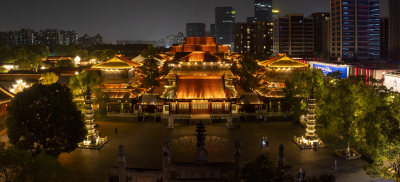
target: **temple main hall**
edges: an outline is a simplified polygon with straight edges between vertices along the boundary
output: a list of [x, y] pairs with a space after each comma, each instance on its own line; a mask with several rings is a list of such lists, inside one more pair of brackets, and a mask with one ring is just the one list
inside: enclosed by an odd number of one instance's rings
[[229, 54], [229, 47], [218, 45], [213, 37], [185, 37], [185, 44], [178, 46], [173, 46], [171, 49], [174, 58], [169, 64], [172, 68], [166, 78], [168, 83], [165, 87], [165, 90], [161, 97], [169, 102], [169, 127], [173, 127], [173, 123], [175, 119], [203, 119], [210, 120], [214, 118], [228, 119], [228, 122], [232, 120], [232, 111], [237, 110], [236, 104], [235, 100], [239, 98], [232, 81], [235, 77], [232, 73], [229, 68], [232, 63], [227, 57]]

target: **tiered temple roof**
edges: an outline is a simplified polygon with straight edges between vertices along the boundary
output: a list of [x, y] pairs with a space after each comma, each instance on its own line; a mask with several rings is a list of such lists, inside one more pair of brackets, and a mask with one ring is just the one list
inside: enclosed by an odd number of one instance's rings
[[140, 64], [133, 61], [132, 60], [121, 55], [116, 55], [115, 57], [102, 63], [92, 66], [92, 68], [99, 69], [129, 69], [134, 68], [140, 66]]
[[185, 43], [181, 45], [171, 47], [171, 53], [186, 52], [202, 51], [206, 52], [217, 53], [229, 53], [229, 46], [218, 45], [215, 40], [215, 37], [185, 37]]
[[227, 95], [224, 88], [223, 81], [220, 77], [215, 78], [205, 77], [195, 77], [197, 78], [189, 77], [179, 77], [177, 86], [176, 99], [223, 99], [227, 98]]
[[216, 62], [224, 60], [221, 57], [211, 53], [202, 51], [194, 51], [188, 55], [177, 60], [179, 62]]
[[294, 70], [299, 70], [304, 69], [309, 67], [309, 65], [295, 60], [289, 57], [285, 54], [279, 54], [267, 60], [257, 63], [262, 67], [255, 73], [259, 76], [264, 80], [267, 80], [260, 87], [256, 89], [257, 93], [265, 97], [272, 97], [279, 98], [284, 97], [283, 89], [285, 86], [285, 81], [291, 78]]
[[268, 60], [262, 61], [258, 63], [260, 65], [269, 68], [305, 68], [309, 66], [310, 65], [294, 60], [286, 55], [287, 54], [281, 54], [281, 53], [277, 55]]

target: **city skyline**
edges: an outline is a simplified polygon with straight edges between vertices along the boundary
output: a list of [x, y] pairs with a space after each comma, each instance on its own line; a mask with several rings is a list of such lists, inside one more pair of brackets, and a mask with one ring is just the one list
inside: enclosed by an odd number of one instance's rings
[[[109, 2], [104, 0], [93, 1], [89, 0], [84, 2], [73, 0], [60, 6], [60, 1], [55, 1], [45, 0], [38, 2], [34, 2], [23, 0], [15, 2], [10, 0], [6, 0], [0, 8], [0, 19], [3, 23], [0, 26], [0, 31], [17, 30], [21, 28], [31, 28], [35, 30], [50, 28], [56, 28], [68, 30], [75, 30], [81, 35], [86, 34], [100, 34], [104, 36], [105, 41], [128, 40], [152, 40], [165, 39], [166, 35], [175, 34], [178, 32], [185, 32], [185, 24], [192, 22], [201, 22], [206, 24], [206, 29], [209, 29], [210, 23], [214, 23], [215, 6], [231, 6], [235, 8], [236, 12], [236, 22], [246, 22], [246, 18], [254, 15], [253, 1], [214, 0], [196, 1], [192, 0], [180, 1], [177, 0], [167, 1], [158, 0], [154, 1], [140, 1], [138, 2], [123, 0]], [[303, 13], [307, 16], [314, 12], [324, 11], [329, 12], [329, 0], [313, 0], [303, 1], [281, 0], [273, 2], [273, 8], [281, 10], [280, 16], [284, 16], [288, 13]], [[382, 0], [381, 12], [382, 16], [387, 16], [387, 0]]]

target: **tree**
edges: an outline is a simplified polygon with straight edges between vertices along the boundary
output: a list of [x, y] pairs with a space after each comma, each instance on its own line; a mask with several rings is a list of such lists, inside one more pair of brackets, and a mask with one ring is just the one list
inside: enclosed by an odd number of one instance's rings
[[12, 51], [12, 56], [15, 60], [14, 64], [18, 65], [18, 68], [24, 70], [33, 70], [37, 72], [39, 68], [43, 65], [42, 59], [47, 57], [49, 55], [48, 48], [44, 46], [21, 46], [14, 48]]
[[12, 63], [16, 60], [13, 59], [12, 50], [7, 46], [1, 46], [0, 49], [0, 63]]
[[7, 133], [10, 141], [16, 148], [26, 150], [36, 155], [43, 152], [50, 155], [57, 156], [62, 152], [70, 152], [76, 149], [78, 143], [82, 141], [86, 135], [86, 131], [81, 112], [77, 108], [75, 104], [72, 100], [72, 95], [69, 88], [58, 83], [48, 85], [36, 84], [29, 88], [24, 90], [16, 95], [11, 104], [7, 109], [9, 117], [7, 118], [6, 125], [8, 129]]
[[71, 68], [75, 67], [75, 66], [74, 62], [70, 59], [61, 59], [63, 60], [58, 60], [55, 64], [56, 67], [65, 68]]
[[240, 64], [235, 63], [231, 66], [231, 70], [233, 74], [237, 75], [240, 79], [238, 80], [241, 87], [246, 91], [250, 91], [256, 89], [260, 80], [260, 79], [253, 75], [258, 71], [259, 67], [255, 59], [252, 55], [248, 54], [243, 56], [243, 59], [238, 62]]
[[286, 172], [286, 171], [291, 168], [289, 166], [285, 166], [283, 170], [278, 169], [275, 164], [271, 161], [270, 161], [268, 156], [263, 154], [259, 156], [255, 159], [255, 161], [248, 162], [241, 171], [242, 175], [242, 179], [243, 179], [248, 182], [277, 182], [281, 179], [282, 179]]
[[55, 157], [44, 155], [46, 154], [40, 154], [36, 156], [32, 156], [29, 152], [12, 148], [5, 149], [0, 147], [0, 181], [17, 182], [50, 182], [57, 181], [61, 182], [66, 181], [72, 181], [72, 179], [69, 171], [58, 162]]
[[103, 50], [101, 55], [100, 60], [105, 61], [106, 61], [114, 57], [115, 57], [116, 53], [114, 50], [110, 49], [106, 49], [104, 50]]
[[321, 175], [319, 178], [313, 177], [306, 177], [306, 179], [304, 179], [304, 182], [335, 182], [336, 180], [335, 176], [331, 174], [323, 174], [325, 175]]
[[84, 70], [77, 75], [73, 77], [70, 78], [70, 81], [69, 86], [72, 91], [72, 92], [76, 99], [77, 98], [84, 98], [88, 85], [91, 90], [95, 90], [94, 86], [99, 85], [102, 83], [102, 79], [96, 72], [92, 71], [88, 71]]
[[[286, 87], [284, 90], [287, 99], [289, 103], [294, 114], [294, 119], [299, 120], [300, 116], [307, 113], [307, 102], [312, 86], [314, 86], [315, 91], [317, 99], [317, 104], [319, 107], [326, 103], [324, 99], [329, 93], [329, 84], [327, 83], [327, 79], [324, 75], [321, 70], [316, 69], [310, 70], [299, 71], [295, 72], [291, 80], [286, 81]], [[317, 111], [318, 113], [318, 108]]]
[[319, 131], [319, 135], [324, 141], [338, 146], [339, 147], [345, 147], [349, 148], [351, 144], [357, 144], [357, 140], [359, 140], [363, 133], [360, 127], [364, 122], [369, 113], [375, 112], [377, 105], [379, 105], [379, 99], [374, 88], [366, 85], [361, 81], [357, 81], [353, 76], [347, 79], [340, 79], [332, 89], [328, 96], [324, 98], [327, 104], [319, 106], [319, 116], [317, 115], [318, 122], [324, 126]]
[[160, 62], [156, 60], [155, 57], [158, 53], [158, 50], [153, 47], [150, 44], [147, 49], [143, 50], [141, 54], [145, 59], [141, 67], [140, 68], [141, 72], [145, 75], [142, 81], [145, 88], [151, 88], [155, 86], [159, 86], [159, 81], [157, 80], [160, 76], [159, 67]]
[[400, 182], [400, 94], [385, 90], [379, 90], [380, 102], [375, 112], [369, 113], [365, 122], [361, 126], [365, 140], [360, 139], [358, 147], [370, 157], [373, 161], [367, 168], [367, 173], [374, 177], [381, 177], [387, 179], [392, 179]]
[[40, 79], [40, 83], [43, 84], [52, 84], [57, 82], [59, 78], [55, 73], [51, 72], [47, 72], [43, 73]]
[[100, 61], [101, 62], [107, 61], [108, 60], [112, 58], [116, 55], [116, 52], [114, 50], [110, 49], [105, 49], [103, 50], [96, 50], [90, 53], [89, 58], [92, 59], [96, 59]]
[[72, 91], [74, 98], [77, 102], [76, 103], [81, 111], [84, 112], [84, 104], [83, 100], [86, 93], [87, 87], [89, 87], [94, 94], [95, 95], [95, 99], [93, 99], [93, 104], [98, 105], [99, 105], [99, 109], [95, 111], [95, 116], [97, 117], [102, 116], [106, 114], [106, 99], [107, 101], [106, 95], [98, 88], [94, 86], [96, 86], [102, 84], [103, 80], [102, 79], [96, 72], [92, 71], [87, 71], [85, 70], [75, 76], [70, 78], [70, 81], [69, 86]]

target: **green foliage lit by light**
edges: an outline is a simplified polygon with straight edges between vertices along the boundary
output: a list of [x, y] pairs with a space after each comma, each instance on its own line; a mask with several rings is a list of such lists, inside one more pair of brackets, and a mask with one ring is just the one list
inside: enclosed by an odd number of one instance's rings
[[58, 162], [56, 158], [43, 154], [44, 153], [34, 156], [32, 156], [29, 152], [12, 148], [5, 149], [0, 147], [0, 181], [15, 182], [52, 182], [56, 181], [60, 182], [73, 181], [70, 172], [63, 166]]
[[159, 67], [160, 62], [159, 61], [155, 59], [155, 57], [158, 53], [157, 49], [150, 45], [149, 46], [149, 47], [141, 52], [141, 57], [142, 55], [145, 59], [142, 66], [140, 68], [141, 71], [144, 76], [143, 80], [142, 80], [144, 89], [145, 88], [151, 88], [155, 86], [159, 86], [159, 82], [157, 79], [161, 76], [160, 72]]
[[58, 83], [55, 83], [50, 85], [36, 84], [29, 88], [17, 94], [7, 108], [8, 116], [6, 123], [9, 140], [16, 148], [29, 151], [34, 154], [38, 154], [42, 152], [56, 157], [62, 152], [71, 152], [77, 148], [77, 144], [83, 140], [86, 134], [86, 130], [81, 112], [77, 108], [75, 104], [72, 100], [72, 95], [69, 88]]
[[49, 85], [47, 84], [52, 84], [57, 82], [59, 78], [55, 73], [51, 72], [47, 72], [43, 73], [40, 79], [40, 83], [42, 84]]
[[317, 111], [318, 135], [326, 145], [335, 148], [344, 148], [351, 147], [361, 153], [372, 161], [366, 168], [368, 173], [374, 177], [382, 177], [387, 179], [400, 180], [400, 94], [390, 91], [379, 86], [372, 86], [375, 84], [380, 86], [379, 82], [373, 80], [370, 85], [365, 84], [365, 77], [350, 77], [346, 79], [339, 79], [335, 73], [325, 77], [314, 73], [317, 71], [304, 71], [295, 75], [293, 79], [287, 83], [286, 93], [296, 117], [305, 113], [305, 106], [304, 101], [307, 97], [309, 89], [308, 83], [312, 80], [320, 80], [316, 85], [318, 106]]
[[260, 78], [259, 78], [254, 75], [260, 68], [257, 63], [257, 61], [253, 55], [244, 55], [243, 58], [237, 64], [235, 61], [231, 67], [231, 70], [234, 75], [239, 76], [239, 81], [238, 79], [239, 84], [244, 90], [249, 92], [257, 88]]

